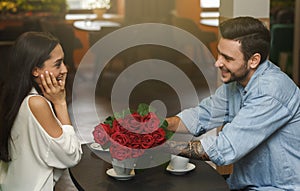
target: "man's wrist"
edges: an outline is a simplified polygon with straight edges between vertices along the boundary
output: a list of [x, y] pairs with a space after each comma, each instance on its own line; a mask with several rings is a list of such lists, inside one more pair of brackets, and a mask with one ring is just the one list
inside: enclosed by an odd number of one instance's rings
[[178, 127], [180, 122], [180, 118], [178, 116], [174, 116], [166, 119], [168, 123], [168, 130], [175, 132], [176, 132], [176, 131]]
[[199, 140], [195, 140], [193, 141], [189, 141], [187, 145], [186, 144], [186, 148], [182, 150], [179, 154], [179, 155], [184, 156], [190, 158], [192, 158], [201, 160], [205, 161], [210, 159], [204, 150], [202, 145], [200, 141]]

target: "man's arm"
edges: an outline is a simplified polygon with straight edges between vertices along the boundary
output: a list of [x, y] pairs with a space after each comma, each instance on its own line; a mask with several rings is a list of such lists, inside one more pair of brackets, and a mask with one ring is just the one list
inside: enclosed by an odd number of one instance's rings
[[[205, 152], [199, 140], [195, 140], [193, 141], [185, 142], [173, 141], [169, 141], [166, 143], [171, 153], [178, 154], [185, 157], [192, 158], [200, 160], [209, 160], [208, 156]], [[168, 128], [170, 131], [182, 133], [187, 133], [189, 132], [186, 126], [182, 123], [181, 119], [177, 116], [173, 116], [175, 117], [170, 117], [165, 120], [168, 122]]]
[[173, 117], [166, 118], [166, 120], [168, 123], [168, 130], [175, 132], [184, 133], [189, 133], [189, 132], [186, 126], [182, 123], [181, 119], [177, 116], [173, 116]]

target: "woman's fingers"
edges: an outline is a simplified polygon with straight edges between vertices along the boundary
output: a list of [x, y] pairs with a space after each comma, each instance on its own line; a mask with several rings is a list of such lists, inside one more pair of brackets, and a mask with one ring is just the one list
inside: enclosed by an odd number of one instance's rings
[[45, 75], [43, 74], [40, 75], [41, 83], [40, 88], [41, 86], [43, 91], [44, 90], [43, 92], [49, 92], [50, 90], [50, 89], [45, 78]]
[[63, 75], [61, 80], [59, 80], [59, 84], [61, 87], [61, 89], [65, 89], [64, 88], [66, 81], [66, 79], [67, 75], [65, 75], [67, 74]]
[[40, 76], [41, 82], [43, 88], [41, 89], [44, 89], [44, 92], [49, 93], [52, 91], [53, 92], [55, 92], [56, 88], [55, 88], [58, 84], [53, 74], [54, 73], [49, 73], [48, 71], [44, 71], [46, 72]]
[[53, 89], [54, 87], [54, 85], [50, 76], [50, 74], [47, 70], [45, 73], [45, 80], [47, 85], [49, 89]]
[[55, 77], [52, 72], [48, 73], [50, 74], [50, 77], [52, 84], [54, 87], [58, 85], [58, 83]]
[[51, 72], [49, 72], [47, 71], [40, 75], [40, 79], [41, 83], [39, 85], [42, 91], [44, 96], [50, 101], [54, 104], [58, 104], [63, 103], [65, 102], [65, 98], [66, 94], [64, 85], [66, 78], [65, 76], [60, 78], [62, 79], [57, 80], [54, 74]]
[[65, 90], [65, 86], [66, 78], [67, 75], [63, 75], [62, 74], [61, 79], [57, 80], [55, 76], [52, 72], [45, 71], [44, 73], [40, 75], [41, 82], [40, 87], [45, 96], [45, 94], [58, 94], [61, 92], [62, 94]]

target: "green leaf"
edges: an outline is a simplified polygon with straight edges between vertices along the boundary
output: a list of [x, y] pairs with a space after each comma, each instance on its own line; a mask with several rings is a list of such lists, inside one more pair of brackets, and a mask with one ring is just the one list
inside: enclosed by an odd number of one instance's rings
[[149, 106], [148, 104], [142, 103], [138, 105], [138, 107], [137, 111], [141, 116], [145, 116], [150, 112], [155, 112], [155, 109], [154, 108]]
[[122, 112], [115, 112], [114, 115], [115, 119], [120, 119], [124, 117]]
[[168, 123], [165, 119], [161, 124], [160, 128], [161, 127], [165, 129], [167, 129], [168, 125]]
[[129, 109], [123, 110], [122, 114], [123, 112], [123, 118], [128, 115], [132, 113], [132, 111], [128, 108]]
[[104, 122], [104, 124], [109, 124], [111, 128], [113, 125], [113, 121], [116, 119], [114, 117], [110, 116], [106, 118]]
[[170, 131], [167, 130], [166, 132], [166, 136], [165, 136], [168, 141], [172, 136], [173, 136], [174, 132]]
[[124, 111], [119, 112], [115, 112], [114, 115], [116, 119], [122, 119], [126, 117], [128, 115], [132, 113], [132, 112], [129, 108], [127, 109], [122, 110]]
[[166, 133], [166, 136], [165, 136], [167, 140], [171, 138], [173, 136], [174, 132], [167, 129], [168, 125], [168, 122], [165, 120], [164, 120], [161, 125], [160, 128], [163, 128]]

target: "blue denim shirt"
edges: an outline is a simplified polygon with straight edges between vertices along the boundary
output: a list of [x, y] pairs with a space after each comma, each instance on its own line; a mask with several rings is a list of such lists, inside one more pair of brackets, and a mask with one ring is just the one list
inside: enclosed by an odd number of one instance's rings
[[224, 125], [224, 127], [218, 136], [207, 136], [200, 140], [206, 152], [211, 160], [218, 165], [234, 164], [233, 172], [227, 180], [230, 189], [242, 189], [247, 188], [255, 190], [300, 190], [300, 93], [299, 89], [287, 75], [281, 72], [279, 68], [270, 62], [266, 61], [260, 65], [245, 88], [234, 82], [220, 86], [213, 95], [203, 100], [197, 107], [184, 110], [178, 115], [193, 135], [198, 136], [206, 132], [211, 129]]

